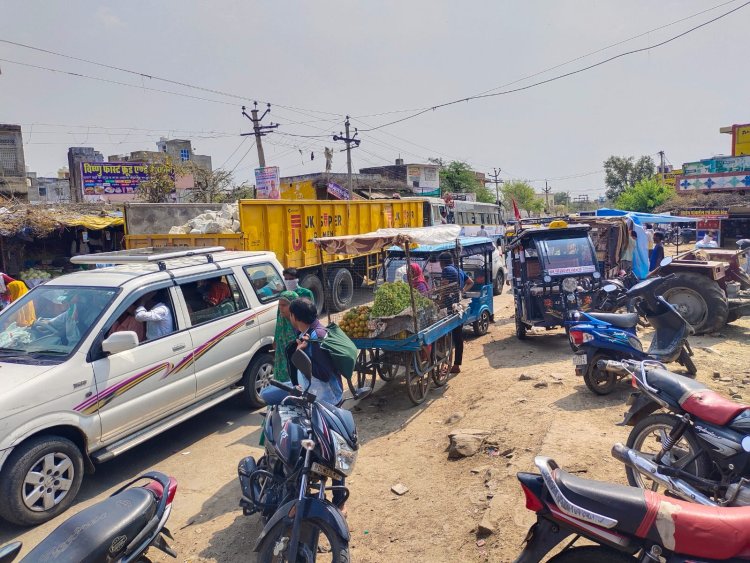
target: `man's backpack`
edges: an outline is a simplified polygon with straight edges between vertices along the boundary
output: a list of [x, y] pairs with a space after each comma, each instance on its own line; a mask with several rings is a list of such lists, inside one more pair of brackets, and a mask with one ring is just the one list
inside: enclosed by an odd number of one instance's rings
[[341, 375], [347, 379], [351, 379], [356, 363], [358, 355], [358, 351], [354, 343], [336, 323], [332, 323], [326, 327], [328, 332], [327, 336], [321, 341], [320, 348], [328, 352], [332, 360], [334, 365]]

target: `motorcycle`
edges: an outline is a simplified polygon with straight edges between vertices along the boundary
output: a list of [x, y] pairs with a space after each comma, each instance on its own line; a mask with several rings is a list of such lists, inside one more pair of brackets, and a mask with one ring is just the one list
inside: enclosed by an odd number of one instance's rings
[[[634, 304], [637, 312], [624, 314], [576, 312], [575, 323], [569, 330], [569, 339], [572, 347], [576, 352], [573, 359], [577, 375], [583, 376], [586, 386], [593, 392], [600, 395], [611, 393], [620, 378], [614, 372], [598, 369], [599, 361], [625, 359], [644, 360], [648, 359], [668, 363], [676, 361], [685, 367], [690, 374], [695, 375], [697, 371], [687, 337], [693, 332], [692, 328], [676, 309], [661, 296], [655, 294], [659, 286], [673, 276], [645, 279], [627, 291], [627, 296]], [[637, 336], [636, 327], [641, 314], [655, 330], [655, 334], [646, 352]]]
[[628, 290], [639, 282], [638, 278], [631, 272], [626, 273], [623, 270], [618, 277], [607, 279], [602, 282], [599, 290], [593, 300], [593, 309], [598, 312], [613, 313], [625, 307], [629, 312], [633, 312], [633, 308], [627, 296]]
[[[537, 521], [529, 530], [522, 553], [516, 558], [515, 563], [538, 563], [568, 537], [574, 536], [559, 554], [549, 559], [549, 563], [640, 562], [736, 561], [747, 560], [750, 540], [746, 531], [750, 526], [750, 507], [735, 508], [700, 505], [672, 498], [647, 490], [580, 478], [565, 472], [550, 458], [539, 456], [534, 459], [539, 474], [521, 473], [517, 475], [525, 496], [526, 508], [536, 513]], [[575, 545], [580, 538], [596, 545]]]
[[[153, 547], [175, 558], [177, 554], [170, 548], [164, 537], [174, 539], [165, 525], [170, 515], [177, 486], [176, 480], [158, 472], [151, 472], [142, 475], [124, 485], [108, 498], [85, 509], [65, 521], [23, 558], [19, 563], [33, 563], [53, 560], [57, 563], [144, 563], [149, 561], [145, 554], [149, 548]], [[9, 563], [15, 560], [22, 546], [21, 542], [13, 542], [0, 549], [0, 563]], [[144, 479], [150, 480], [147, 484], [137, 487], [131, 486]]]
[[621, 424], [633, 426], [626, 445], [615, 444], [612, 455], [625, 464], [628, 481], [631, 485], [654, 490], [659, 486], [686, 500], [706, 505], [750, 506], [750, 469], [750, 406], [729, 400], [695, 380], [670, 372], [657, 362], [604, 362], [603, 369], [630, 375], [634, 386], [638, 389], [629, 399], [630, 408]]
[[[340, 510], [350, 493], [342, 481], [352, 473], [357, 457], [359, 445], [355, 422], [350, 412], [318, 400], [314, 394], [271, 380], [272, 385], [289, 393], [280, 406], [270, 407], [264, 427], [265, 453], [258, 461], [248, 456], [239, 462], [238, 475], [242, 491], [241, 506], [245, 515], [260, 513], [265, 526], [255, 546], [260, 561], [315, 561], [319, 551], [327, 551], [336, 563], [349, 561], [349, 529]], [[310, 359], [303, 351], [292, 354], [292, 362], [310, 381], [312, 370]], [[353, 389], [354, 398], [361, 398], [370, 392], [369, 388]], [[332, 493], [334, 502], [327, 500], [326, 493]]]

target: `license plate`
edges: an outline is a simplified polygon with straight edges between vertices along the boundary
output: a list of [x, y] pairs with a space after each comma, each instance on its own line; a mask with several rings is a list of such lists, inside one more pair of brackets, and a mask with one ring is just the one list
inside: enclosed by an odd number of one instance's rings
[[575, 354], [572, 359], [573, 365], [578, 366], [582, 366], [587, 365], [588, 361], [587, 356], [584, 354]]
[[336, 472], [331, 469], [316, 462], [313, 462], [311, 469], [311, 471], [325, 477], [332, 479], [339, 479], [340, 477]]

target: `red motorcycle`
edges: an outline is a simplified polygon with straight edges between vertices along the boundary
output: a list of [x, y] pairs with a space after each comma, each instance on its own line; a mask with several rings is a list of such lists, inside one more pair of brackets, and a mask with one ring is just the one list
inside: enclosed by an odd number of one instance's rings
[[[583, 479], [569, 474], [558, 467], [550, 458], [539, 456], [534, 460], [540, 474], [519, 473], [518, 477], [526, 499], [526, 507], [537, 514], [537, 521], [528, 531], [523, 552], [515, 559], [516, 563], [538, 563], [561, 543], [572, 537], [560, 553], [550, 559], [549, 563], [621, 563], [637, 561], [665, 563], [723, 561], [737, 562], [750, 560], [750, 507], [723, 507], [698, 505], [657, 494], [649, 490]], [[581, 539], [596, 545], [575, 545]]]

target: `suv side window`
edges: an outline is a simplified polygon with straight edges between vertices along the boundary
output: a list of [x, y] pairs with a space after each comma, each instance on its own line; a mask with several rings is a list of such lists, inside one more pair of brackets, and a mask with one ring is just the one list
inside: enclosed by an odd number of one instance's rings
[[231, 273], [180, 285], [189, 313], [192, 327], [230, 315], [248, 308], [247, 303], [238, 285], [235, 277]]
[[[147, 293], [142, 297], [128, 300], [125, 309], [117, 308], [121, 313], [108, 321], [104, 328], [107, 337], [115, 332], [124, 331], [132, 331], [136, 333], [140, 343], [153, 341], [173, 333], [178, 330], [174, 313], [174, 307], [169, 290], [166, 288]], [[143, 311], [139, 308], [143, 306]]]
[[267, 303], [277, 299], [280, 293], [286, 289], [284, 281], [272, 264], [268, 263], [263, 263], [243, 267], [248, 277], [255, 293], [261, 303]]

